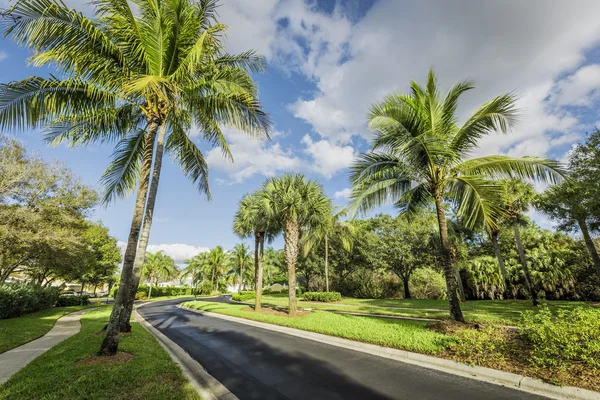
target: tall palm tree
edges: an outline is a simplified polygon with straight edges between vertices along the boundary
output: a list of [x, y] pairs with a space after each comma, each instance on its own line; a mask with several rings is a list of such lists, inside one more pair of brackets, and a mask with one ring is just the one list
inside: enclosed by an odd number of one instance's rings
[[[215, 22], [215, 0], [187, 0], [175, 1], [139, 0], [134, 14], [127, 0], [95, 0], [97, 21], [92, 21], [74, 10], [67, 9], [60, 0], [19, 0], [0, 22], [5, 34], [35, 52], [30, 61], [36, 66], [54, 65], [67, 79], [34, 77], [0, 86], [0, 127], [7, 129], [47, 127], [47, 138], [53, 143], [85, 144], [94, 141], [118, 141], [113, 161], [103, 176], [107, 201], [131, 193], [139, 177], [139, 187], [119, 287], [132, 289], [119, 291], [100, 353], [111, 356], [117, 352], [119, 327], [124, 316], [130, 312], [129, 300], [137, 285], [134, 281], [134, 264], [138, 247], [144, 252], [147, 245], [163, 154], [165, 150], [178, 162], [188, 177], [198, 184], [199, 190], [209, 196], [206, 163], [202, 154], [187, 134], [196, 127], [209, 142], [222, 148], [224, 153], [232, 158], [219, 125], [227, 125], [255, 135], [266, 135], [271, 123], [257, 99], [257, 89], [247, 70], [258, 71], [264, 69], [264, 60], [250, 51], [236, 56], [223, 52], [221, 41], [225, 26]], [[156, 151], [153, 185], [149, 187], [154, 146]], [[144, 258], [140, 256], [135, 271], [136, 280]], [[139, 245], [142, 219], [145, 225]]]
[[143, 265], [143, 269], [142, 276], [149, 281], [149, 288], [148, 299], [151, 299], [152, 286], [153, 282], [156, 286], [162, 280], [170, 279], [175, 277], [179, 274], [178, 268], [173, 259], [162, 251], [155, 253], [148, 253], [145, 263]]
[[538, 305], [537, 295], [528, 265], [521, 238], [519, 227], [522, 215], [529, 209], [536, 195], [536, 193], [532, 185], [517, 179], [507, 179], [500, 182], [499, 183], [503, 190], [502, 199], [507, 212], [507, 216], [513, 227], [516, 245], [520, 261], [524, 274], [526, 286], [530, 294], [534, 306]]
[[254, 258], [255, 270], [255, 289], [256, 293], [255, 302], [255, 311], [261, 311], [261, 302], [263, 279], [264, 244], [266, 239], [270, 242], [280, 230], [278, 223], [267, 215], [264, 203], [260, 202], [257, 194], [250, 194], [243, 197], [239, 204], [238, 209], [234, 218], [233, 230], [239, 237], [244, 238], [254, 236], [255, 242]]
[[376, 131], [371, 151], [361, 155], [351, 169], [353, 211], [365, 211], [391, 201], [403, 213], [411, 213], [422, 207], [434, 203], [436, 208], [440, 238], [442, 260], [446, 279], [451, 319], [464, 321], [457, 292], [456, 280], [452, 267], [451, 254], [445, 210], [445, 202], [455, 205], [458, 217], [470, 228], [480, 219], [492, 224], [495, 216], [503, 212], [498, 200], [500, 190], [493, 180], [505, 176], [552, 181], [558, 180], [563, 172], [558, 162], [538, 157], [513, 158], [499, 155], [468, 159], [469, 154], [476, 148], [481, 138], [495, 131], [506, 132], [516, 119], [515, 96], [511, 94], [501, 95], [484, 104], [459, 127], [456, 112], [461, 94], [474, 88], [470, 81], [461, 82], [452, 87], [444, 97], [440, 93], [434, 73], [430, 70], [426, 87], [422, 87], [412, 81], [410, 94], [392, 94], [370, 108], [369, 126]]
[[348, 215], [348, 210], [344, 208], [336, 211], [335, 207], [322, 223], [315, 228], [309, 231], [303, 241], [303, 249], [306, 256], [316, 244], [323, 244], [325, 252], [324, 261], [324, 267], [326, 288], [326, 292], [329, 292], [328, 256], [329, 250], [329, 240], [332, 234], [337, 233], [341, 241], [343, 248], [348, 252], [352, 251], [354, 239], [355, 229], [353, 224], [340, 220]]
[[313, 229], [322, 223], [331, 213], [331, 201], [324, 193], [323, 188], [315, 181], [307, 180], [302, 174], [285, 174], [285, 175], [267, 180], [262, 186], [257, 195], [267, 213], [268, 217], [278, 221], [283, 229], [288, 277], [289, 314], [294, 316], [297, 312], [296, 291], [296, 280], [295, 271], [302, 231]]
[[241, 292], [245, 286], [243, 284], [244, 280], [244, 267], [248, 265], [252, 262], [252, 256], [250, 248], [244, 243], [240, 243], [235, 245], [233, 250], [229, 254], [231, 264], [236, 275], [239, 276], [239, 291]]

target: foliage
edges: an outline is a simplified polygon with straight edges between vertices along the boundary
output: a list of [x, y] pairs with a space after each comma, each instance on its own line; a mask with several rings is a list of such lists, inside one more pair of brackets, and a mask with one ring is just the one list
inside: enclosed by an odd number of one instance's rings
[[18, 317], [24, 314], [31, 313], [53, 307], [59, 298], [60, 289], [53, 287], [43, 287], [38, 285], [18, 283], [0, 283], [0, 319]]
[[450, 346], [450, 350], [459, 357], [473, 364], [481, 365], [491, 361], [498, 362], [502, 362], [506, 357], [509, 350], [509, 343], [507, 343], [505, 336], [501, 333], [504, 328], [493, 326], [485, 326], [479, 329], [470, 328], [458, 330], [454, 335], [456, 342]]
[[417, 270], [411, 275], [410, 281], [412, 297], [416, 299], [446, 299], [446, 288], [443, 275], [436, 269], [429, 267], [415, 269]]
[[179, 276], [179, 270], [173, 259], [162, 251], [155, 253], [148, 253], [146, 260], [143, 266], [142, 277], [152, 284], [157, 285], [162, 281], [172, 279]]
[[232, 282], [238, 282], [240, 288], [242, 291], [244, 287], [244, 282], [247, 283], [253, 282], [254, 276], [253, 259], [253, 255], [249, 247], [244, 243], [240, 243], [235, 245], [233, 250], [228, 253], [228, 264], [230, 269], [227, 273]]
[[89, 302], [89, 296], [82, 295], [84, 296], [63, 296], [59, 297], [56, 303], [56, 307], [63, 307], [72, 306], [87, 305]]
[[303, 294], [304, 300], [309, 301], [329, 302], [333, 302], [340, 301], [342, 298], [340, 292], [307, 292]]
[[532, 343], [532, 348], [530, 355], [530, 359], [533, 364], [540, 367], [566, 369], [574, 363], [581, 363], [591, 370], [600, 370], [600, 310], [591, 308], [578, 308], [569, 311], [561, 310], [555, 315], [547, 308], [535, 313], [530, 311], [523, 314], [523, 327], [519, 332]]
[[242, 291], [238, 293], [234, 293], [232, 296], [232, 300], [237, 301], [241, 301], [239, 302], [250, 300], [255, 298], [256, 296], [256, 292], [254, 291]]
[[[188, 295], [192, 295], [192, 289], [188, 287], [169, 287], [153, 286], [151, 294], [153, 298], [158, 297], [168, 297]], [[148, 298], [150, 287], [147, 285], [140, 285], [136, 294], [136, 299], [144, 300]]]
[[591, 229], [594, 230], [600, 229], [600, 169], [597, 167], [600, 166], [600, 129], [596, 128], [592, 133], [587, 136], [585, 141], [575, 146], [569, 154], [569, 167], [571, 174], [571, 179], [575, 181], [577, 188], [584, 190], [584, 194], [581, 198], [583, 205], [588, 213], [588, 221]]

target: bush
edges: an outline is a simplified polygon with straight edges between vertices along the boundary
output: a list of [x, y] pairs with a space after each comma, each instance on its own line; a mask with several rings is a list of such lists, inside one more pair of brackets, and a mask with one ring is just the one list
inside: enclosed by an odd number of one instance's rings
[[255, 291], [242, 291], [240, 292], [232, 295], [232, 300], [237, 301], [246, 301], [251, 299], [255, 299], [256, 295]]
[[541, 367], [558, 368], [563, 370], [574, 364], [582, 364], [593, 370], [600, 370], [600, 310], [589, 308], [577, 308], [570, 311], [559, 310], [555, 317], [547, 307], [536, 314], [530, 311], [523, 313], [523, 327], [520, 331], [521, 335], [531, 343], [530, 361], [536, 366]]
[[44, 287], [36, 285], [17, 283], [2, 283], [0, 286], [0, 319], [16, 317], [29, 313], [53, 307], [56, 303], [59, 297], [60, 289], [53, 287]]
[[76, 306], [88, 304], [89, 300], [89, 296], [62, 296], [57, 299], [56, 307]]
[[[192, 289], [188, 287], [162, 287], [152, 286], [152, 290], [151, 295], [152, 298], [158, 297], [173, 296], [188, 295], [192, 295]], [[148, 298], [149, 289], [149, 285], [140, 285], [136, 293], [135, 300], [144, 300]], [[113, 287], [111, 290], [111, 297], [115, 297], [117, 293], [118, 287]]]
[[338, 292], [305, 292], [304, 295], [304, 300], [309, 301], [330, 302], [341, 301], [341, 294]]

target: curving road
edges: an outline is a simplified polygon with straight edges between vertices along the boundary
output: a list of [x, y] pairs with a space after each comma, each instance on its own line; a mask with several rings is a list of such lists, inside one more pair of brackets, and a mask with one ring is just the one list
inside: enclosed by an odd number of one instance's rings
[[177, 304], [185, 300], [177, 299], [147, 305], [137, 310], [146, 320], [183, 348], [218, 380], [240, 399], [361, 399], [459, 399], [463, 400], [478, 399], [545, 399], [536, 395], [395, 361], [259, 328], [206, 316], [176, 308]]

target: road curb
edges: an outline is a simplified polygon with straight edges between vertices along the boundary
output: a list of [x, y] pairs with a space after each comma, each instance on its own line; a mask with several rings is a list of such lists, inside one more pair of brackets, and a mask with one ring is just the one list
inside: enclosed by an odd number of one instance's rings
[[158, 341], [179, 367], [190, 383], [202, 398], [204, 400], [237, 400], [239, 399], [217, 380], [208, 373], [205, 368], [188, 354], [185, 350], [170, 339], [147, 321], [138, 313], [137, 308], [155, 303], [145, 303], [133, 309], [133, 314], [136, 321], [141, 324], [144, 328], [157, 338]]
[[335, 346], [415, 365], [502, 386], [508, 387], [558, 400], [600, 400], [600, 393], [584, 389], [567, 386], [557, 386], [535, 379], [511, 373], [484, 367], [471, 366], [453, 361], [411, 352], [369, 344], [308, 331], [260, 322], [232, 316], [193, 309], [180, 304], [176, 307], [192, 312], [216, 318], [253, 326], [273, 331], [303, 338]]

